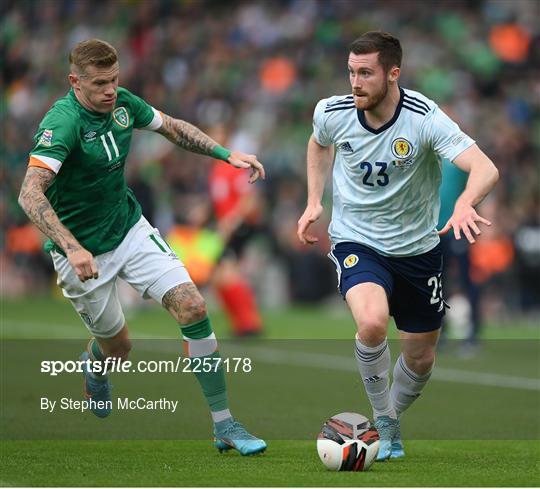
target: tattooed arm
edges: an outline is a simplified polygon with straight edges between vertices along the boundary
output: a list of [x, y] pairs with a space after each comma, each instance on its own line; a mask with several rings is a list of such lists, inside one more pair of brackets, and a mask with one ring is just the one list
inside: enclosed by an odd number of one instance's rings
[[251, 168], [252, 172], [249, 182], [252, 183], [260, 177], [265, 178], [265, 173], [263, 165], [258, 161], [255, 155], [251, 155], [235, 151], [230, 152], [219, 146], [219, 144], [199, 129], [191, 124], [182, 120], [176, 119], [162, 113], [163, 122], [161, 126], [157, 131], [175, 144], [191, 152], [220, 158], [238, 168]]
[[47, 189], [55, 176], [55, 172], [39, 167], [29, 166], [22, 184], [18, 202], [29, 218], [41, 231], [55, 242], [59, 247], [63, 249], [71, 265], [75, 270], [81, 281], [98, 277], [98, 271], [91, 254], [83, 248], [73, 235], [60, 221], [45, 195]]

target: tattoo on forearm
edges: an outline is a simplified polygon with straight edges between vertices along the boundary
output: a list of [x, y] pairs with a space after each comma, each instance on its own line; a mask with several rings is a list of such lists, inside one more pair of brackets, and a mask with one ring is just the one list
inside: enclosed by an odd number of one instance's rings
[[29, 167], [22, 184], [19, 199], [19, 203], [29, 218], [43, 233], [49, 237], [66, 252], [70, 251], [74, 251], [81, 248], [79, 244], [68, 229], [62, 224], [48, 200], [44, 194], [55, 176], [54, 172], [38, 167]]
[[191, 124], [179, 119], [174, 119], [167, 115], [163, 114], [163, 123], [160, 129], [157, 131], [163, 135], [172, 142], [185, 149], [192, 152], [206, 155], [210, 155], [218, 143], [211, 138], [199, 129]]

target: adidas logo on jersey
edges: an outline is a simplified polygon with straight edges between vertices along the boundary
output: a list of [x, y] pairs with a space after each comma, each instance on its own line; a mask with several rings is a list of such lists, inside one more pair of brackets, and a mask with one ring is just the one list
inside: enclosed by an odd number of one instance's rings
[[344, 152], [351, 153], [355, 151], [353, 149], [349, 142], [346, 141], [339, 146], [339, 149]]

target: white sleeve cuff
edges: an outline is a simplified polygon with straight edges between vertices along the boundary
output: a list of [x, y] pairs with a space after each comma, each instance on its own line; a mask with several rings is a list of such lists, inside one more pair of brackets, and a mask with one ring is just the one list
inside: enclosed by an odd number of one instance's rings
[[163, 123], [163, 119], [161, 113], [158, 111], [153, 107], [152, 106], [152, 110], [154, 114], [154, 116], [151, 122], [146, 126], [141, 128], [141, 129], [155, 131], [161, 127]]
[[63, 162], [60, 161], [51, 157], [49, 157], [41, 155], [34, 154], [30, 154], [30, 157], [34, 158], [38, 160], [45, 165], [50, 168], [53, 172], [57, 174], [62, 166]]

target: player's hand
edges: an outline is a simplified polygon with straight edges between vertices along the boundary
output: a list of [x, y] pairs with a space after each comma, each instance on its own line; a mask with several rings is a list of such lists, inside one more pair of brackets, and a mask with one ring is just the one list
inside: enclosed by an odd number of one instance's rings
[[246, 169], [251, 168], [251, 174], [249, 179], [249, 183], [253, 183], [260, 177], [265, 180], [265, 171], [263, 165], [258, 161], [256, 156], [240, 152], [233, 151], [229, 157], [227, 161], [232, 165], [238, 168], [242, 168]]
[[456, 241], [457, 240], [461, 240], [461, 231], [472, 245], [476, 242], [473, 232], [477, 235], [481, 235], [481, 231], [476, 223], [481, 223], [491, 227], [491, 222], [477, 214], [474, 208], [471, 205], [457, 204], [451, 217], [443, 228], [437, 233], [440, 235], [445, 235], [452, 227]]
[[75, 271], [79, 279], [83, 282], [89, 279], [97, 279], [99, 275], [92, 253], [81, 247], [77, 249], [66, 253], [69, 262]]
[[322, 214], [323, 208], [320, 203], [314, 206], [307, 206], [306, 209], [301, 217], [298, 222], [297, 234], [299, 239], [302, 244], [313, 244], [318, 242], [318, 238], [312, 235], [307, 232], [310, 225], [314, 222], [318, 220]]

